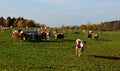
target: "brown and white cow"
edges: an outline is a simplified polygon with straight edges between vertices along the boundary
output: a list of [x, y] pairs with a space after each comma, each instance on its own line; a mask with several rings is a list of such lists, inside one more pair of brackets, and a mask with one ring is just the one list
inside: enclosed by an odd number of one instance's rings
[[18, 37], [20, 40], [20, 41], [24, 41], [24, 36], [23, 31], [19, 30], [13, 30], [12, 32], [12, 36], [14, 40], [14, 43]]
[[97, 40], [99, 38], [99, 34], [97, 34], [91, 33], [93, 39], [94, 38]]
[[90, 31], [86, 33], [86, 36], [89, 38], [95, 38], [97, 40], [99, 38], [99, 34], [96, 34], [91, 31]]
[[82, 51], [84, 45], [82, 40], [78, 39], [76, 39], [75, 43], [76, 41], [76, 47], [75, 45], [76, 49], [75, 47], [76, 53], [76, 55], [79, 56], [81, 55]]
[[50, 40], [51, 31], [50, 30], [46, 31], [38, 29], [38, 34], [40, 38], [41, 36], [41, 39], [48, 40]]
[[50, 40], [51, 31], [49, 29], [46, 33], [46, 36], [47, 40]]

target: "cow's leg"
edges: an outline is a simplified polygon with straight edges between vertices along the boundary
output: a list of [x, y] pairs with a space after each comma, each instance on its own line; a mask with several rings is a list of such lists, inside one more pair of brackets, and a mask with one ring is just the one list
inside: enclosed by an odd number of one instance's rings
[[78, 55], [80, 58], [82, 51], [81, 53], [81, 48], [79, 48], [78, 51]]
[[13, 38], [14, 42], [16, 41], [16, 38]]
[[78, 49], [76, 45], [76, 55], [78, 55]]
[[13, 37], [14, 43], [16, 41], [17, 37]]
[[24, 41], [26, 41], [26, 37], [24, 35], [22, 39]]
[[47, 36], [47, 40], [50, 40], [50, 36], [48, 34]]
[[12, 33], [12, 37], [15, 43], [15, 38], [16, 38]]
[[23, 41], [21, 36], [20, 38], [20, 42], [22, 42]]

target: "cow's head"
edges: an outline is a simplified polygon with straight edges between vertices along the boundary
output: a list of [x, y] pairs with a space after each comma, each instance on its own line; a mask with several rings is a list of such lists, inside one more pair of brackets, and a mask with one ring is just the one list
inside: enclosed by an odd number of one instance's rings
[[[76, 46], [78, 46], [83, 47], [84, 43], [84, 41], [83, 41], [79, 39], [77, 39], [76, 42]], [[85, 43], [86, 43], [87, 42], [85, 42]]]

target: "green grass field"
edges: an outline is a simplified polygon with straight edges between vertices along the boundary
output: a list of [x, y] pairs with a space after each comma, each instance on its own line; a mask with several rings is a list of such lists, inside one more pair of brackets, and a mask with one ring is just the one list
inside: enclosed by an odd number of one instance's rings
[[[72, 32], [67, 31], [67, 29], [64, 33], [65, 35], [65, 39], [63, 42], [55, 40], [52, 35], [52, 37], [51, 40], [47, 41], [37, 42], [20, 42], [18, 39], [15, 43], [13, 40], [11, 36], [11, 31], [9, 30], [5, 31], [0, 31], [0, 71], [120, 71], [120, 32], [103, 32], [99, 39], [98, 40], [92, 39], [94, 38], [89, 39], [85, 37], [81, 31], [76, 31], [80, 33], [73, 33], [76, 32], [75, 30]], [[80, 58], [75, 55], [75, 41], [78, 37], [79, 38], [87, 42], [85, 45], [84, 50]]]

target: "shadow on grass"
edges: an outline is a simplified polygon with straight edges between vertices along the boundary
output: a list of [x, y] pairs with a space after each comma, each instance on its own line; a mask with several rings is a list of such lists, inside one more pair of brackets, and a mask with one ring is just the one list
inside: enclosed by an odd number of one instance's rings
[[96, 58], [100, 58], [112, 60], [120, 60], [120, 57], [107, 56], [103, 56], [95, 55], [91, 55]]
[[96, 41], [104, 41], [111, 42], [113, 40], [107, 39], [103, 39], [101, 38]]
[[30, 40], [24, 41], [27, 42], [75, 42], [75, 40], [65, 39], [64, 40], [60, 39], [59, 40], [57, 39], [55, 40], [39, 40], [41, 41]]

